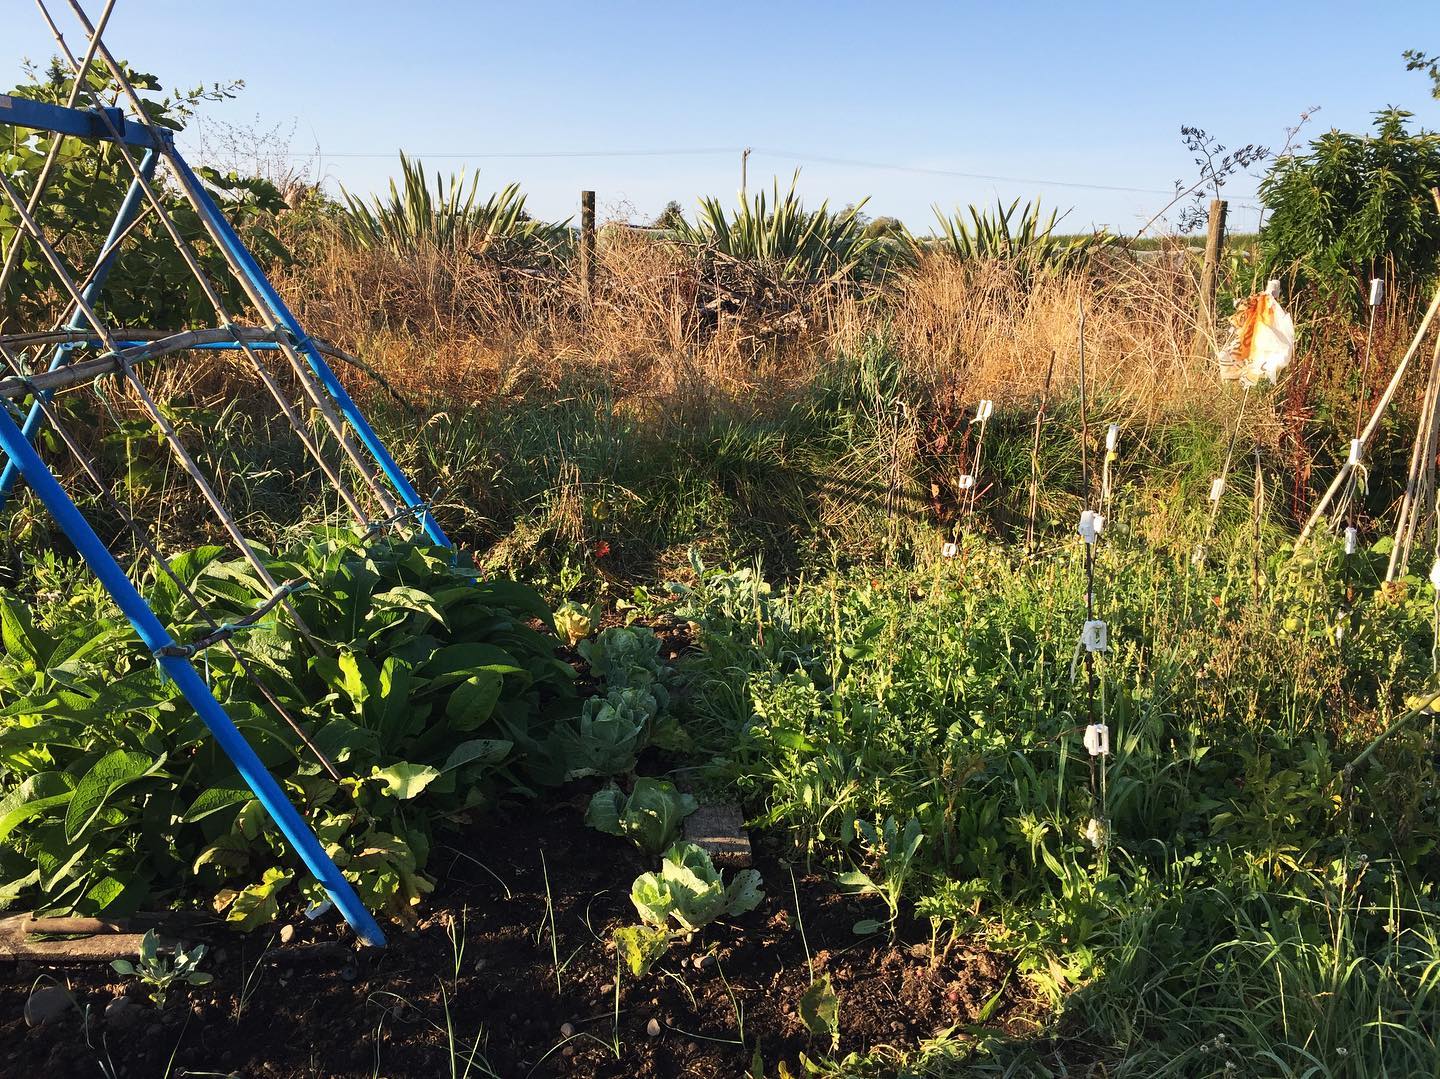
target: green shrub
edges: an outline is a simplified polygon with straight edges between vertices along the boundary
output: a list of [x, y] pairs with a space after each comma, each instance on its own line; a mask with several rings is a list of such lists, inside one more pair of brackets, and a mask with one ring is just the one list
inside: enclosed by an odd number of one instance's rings
[[1373, 133], [1361, 135], [1331, 130], [1310, 143], [1307, 151], [1279, 156], [1260, 185], [1260, 195], [1270, 214], [1260, 240], [1270, 275], [1293, 275], [1298, 282], [1319, 288], [1324, 298], [1338, 300], [1359, 309], [1369, 277], [1382, 276], [1400, 285], [1431, 281], [1440, 267], [1440, 211], [1429, 191], [1440, 184], [1440, 133], [1409, 130], [1410, 113], [1392, 107], [1376, 113]]

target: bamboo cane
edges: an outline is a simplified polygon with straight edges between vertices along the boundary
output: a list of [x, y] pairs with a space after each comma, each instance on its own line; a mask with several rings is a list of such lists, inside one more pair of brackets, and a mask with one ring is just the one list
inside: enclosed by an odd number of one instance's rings
[[[1440, 287], [1438, 287], [1405, 354], [1386, 387], [1358, 439], [1362, 453], [1373, 436], [1384, 413], [1398, 389], [1412, 359], [1416, 353], [1440, 306]], [[1301, 530], [1296, 542], [1296, 550], [1304, 543], [1334, 497], [1351, 474], [1354, 466], [1347, 460], [1320, 499]]]
[[1440, 411], [1437, 407], [1437, 396], [1440, 392], [1440, 335], [1437, 335], [1414, 442], [1405, 492], [1397, 525], [1396, 542], [1392, 548], [1385, 580], [1393, 580], [1407, 569], [1418, 525], [1433, 492], [1433, 463], [1436, 446], [1436, 424], [1440, 417]]

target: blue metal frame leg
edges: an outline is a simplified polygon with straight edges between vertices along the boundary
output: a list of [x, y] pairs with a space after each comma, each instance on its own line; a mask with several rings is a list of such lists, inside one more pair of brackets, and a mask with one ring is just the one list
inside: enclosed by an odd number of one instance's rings
[[[141, 204], [142, 190], [139, 180], [132, 180], [116, 216], [88, 282], [81, 292], [87, 304], [93, 306], [99, 298], [114, 261], [118, 254], [118, 245], [120, 238], [133, 221]], [[19, 476], [18, 468], [12, 458], [6, 462], [0, 474], [0, 511], [4, 508]], [[28, 442], [33, 440], [43, 421], [43, 408], [41, 402], [33, 402], [21, 426], [21, 432]], [[153, 150], [146, 150], [140, 165], [140, 171], [147, 182], [153, 175], [160, 156]], [[65, 364], [75, 345], [63, 342], [54, 349], [50, 366], [52, 371]], [[77, 305], [64, 329], [83, 330], [88, 328], [88, 323]], [[46, 393], [42, 395], [47, 402], [52, 395]]]
[[327, 392], [407, 508], [416, 512], [427, 534], [434, 543], [448, 547], [453, 545], [366, 419], [247, 248], [184, 159], [172, 149], [166, 154], [174, 170], [225, 245], [228, 252], [259, 295], [263, 297], [274, 319], [290, 336]]
[[[383, 932], [283, 791], [242, 736], [189, 660], [176, 656], [159, 656], [156, 661], [176, 684], [315, 878], [320, 882], [359, 938], [370, 946], [383, 947], [386, 941]], [[0, 405], [0, 446], [106, 588], [151, 653], [176, 643], [5, 410]]]

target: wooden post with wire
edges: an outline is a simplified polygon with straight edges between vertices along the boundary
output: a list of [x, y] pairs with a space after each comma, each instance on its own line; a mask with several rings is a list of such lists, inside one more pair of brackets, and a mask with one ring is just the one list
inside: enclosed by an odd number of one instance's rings
[[594, 304], [594, 274], [596, 245], [595, 194], [594, 190], [583, 190], [581, 194], [581, 214], [579, 264], [582, 294], [587, 311]]
[[1228, 204], [1225, 200], [1216, 198], [1210, 202], [1205, 249], [1200, 281], [1199, 314], [1201, 331], [1197, 341], [1197, 351], [1213, 350], [1216, 317], [1215, 305], [1218, 282], [1220, 257], [1223, 248]]

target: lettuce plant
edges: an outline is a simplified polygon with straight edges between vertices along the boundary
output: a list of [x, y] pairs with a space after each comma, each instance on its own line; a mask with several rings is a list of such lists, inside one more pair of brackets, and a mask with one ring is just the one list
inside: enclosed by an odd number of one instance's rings
[[641, 850], [652, 855], [658, 855], [667, 848], [676, 837], [684, 818], [698, 807], [692, 795], [679, 792], [672, 783], [661, 779], [645, 777], [638, 779], [628, 798], [613, 782], [595, 793], [585, 815], [586, 823], [601, 831], [628, 839]]
[[668, 928], [672, 921], [683, 933], [694, 933], [721, 916], [734, 916], [753, 910], [763, 898], [760, 874], [752, 869], [740, 871], [727, 887], [704, 849], [691, 842], [679, 842], [670, 847], [664, 856], [659, 873], [643, 873], [632, 884], [631, 899], [644, 922], [657, 928]]

